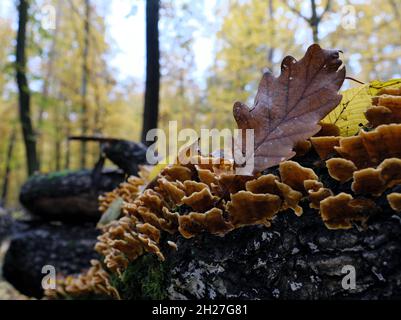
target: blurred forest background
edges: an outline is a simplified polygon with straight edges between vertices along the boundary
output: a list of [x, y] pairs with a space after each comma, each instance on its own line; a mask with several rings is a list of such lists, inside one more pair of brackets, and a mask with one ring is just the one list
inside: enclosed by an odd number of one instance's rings
[[[338, 48], [344, 52], [349, 75], [361, 81], [401, 77], [401, 0], [306, 0], [302, 1], [250, 0], [112, 0], [0, 0], [0, 206], [17, 207], [19, 188], [34, 171], [47, 172], [92, 167], [99, 157], [98, 144], [67, 141], [67, 137], [73, 135], [95, 135], [141, 141], [143, 128], [152, 126], [155, 107], [159, 106], [158, 126], [164, 128], [170, 120], [178, 120], [180, 128], [233, 128], [232, 105], [237, 100], [248, 102], [252, 100], [262, 73], [267, 67], [277, 74], [283, 57], [288, 54], [299, 58], [311, 43], [318, 42], [324, 47]], [[148, 39], [148, 55], [137, 54], [120, 59], [122, 42], [116, 41], [112, 31], [116, 24], [122, 24], [117, 32], [123, 33], [133, 49], [145, 52], [146, 24], [151, 35]], [[115, 14], [115, 7], [128, 8], [120, 17]], [[26, 23], [26, 32], [21, 34], [21, 17]], [[158, 67], [160, 63], [160, 89], [158, 85]], [[28, 96], [28, 107], [20, 111], [21, 103], [25, 108]], [[152, 26], [158, 26], [158, 34]]]

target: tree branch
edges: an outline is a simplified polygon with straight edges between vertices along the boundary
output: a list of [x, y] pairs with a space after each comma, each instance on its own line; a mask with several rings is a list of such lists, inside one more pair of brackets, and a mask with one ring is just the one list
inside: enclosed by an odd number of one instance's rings
[[319, 23], [323, 18], [325, 14], [331, 10], [331, 0], [327, 0], [326, 6], [325, 7], [322, 13], [318, 18]]
[[310, 23], [310, 18], [308, 18], [301, 13], [300, 11], [286, 3], [286, 6], [294, 13], [298, 16], [303, 19], [309, 23]]

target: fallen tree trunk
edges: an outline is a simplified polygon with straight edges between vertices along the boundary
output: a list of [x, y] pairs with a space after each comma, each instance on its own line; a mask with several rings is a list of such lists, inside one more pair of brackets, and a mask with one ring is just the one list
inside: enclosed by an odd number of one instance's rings
[[37, 175], [32, 177], [22, 186], [20, 194], [20, 201], [22, 205], [35, 215], [49, 221], [97, 221], [100, 217], [100, 213], [98, 210], [98, 196], [103, 193], [115, 189], [125, 178], [125, 174], [120, 171], [114, 170], [104, 170], [96, 181], [96, 185], [94, 185], [91, 170], [82, 170], [74, 172], [56, 172], [45, 175]]
[[[147, 255], [132, 263], [121, 280], [117, 278], [113, 279], [123, 298], [134, 299], [152, 298], [185, 299], [359, 299], [401, 298], [401, 218], [392, 211], [385, 208], [383, 213], [368, 225], [366, 230], [355, 228], [348, 230], [330, 230], [325, 227], [317, 211], [304, 206], [304, 213], [302, 217], [297, 217], [291, 212], [282, 212], [274, 221], [271, 227], [251, 226], [238, 229], [222, 237], [204, 234], [188, 240], [178, 235], [165, 240], [177, 241], [178, 250], [174, 251], [166, 247], [163, 252], [168, 252], [165, 262], [159, 263], [153, 256]], [[355, 289], [347, 288], [352, 282], [351, 268], [355, 269]], [[346, 288], [342, 285], [345, 280]]]
[[43, 289], [41, 285], [42, 279], [47, 274], [42, 272], [43, 267], [49, 265], [55, 268], [56, 276], [82, 272], [87, 266], [90, 260], [99, 257], [93, 249], [98, 233], [93, 224], [69, 225], [65, 224], [55, 225], [49, 223], [37, 222], [14, 222], [14, 231], [11, 236], [9, 248], [6, 254], [3, 269], [4, 278], [14, 286], [17, 290], [25, 295], [41, 298], [43, 295]]

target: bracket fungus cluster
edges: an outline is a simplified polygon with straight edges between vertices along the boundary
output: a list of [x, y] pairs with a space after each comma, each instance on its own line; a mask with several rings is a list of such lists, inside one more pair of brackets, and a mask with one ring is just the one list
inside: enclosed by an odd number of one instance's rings
[[89, 295], [110, 297], [116, 299], [120, 299], [120, 296], [117, 290], [111, 285], [110, 276], [103, 268], [101, 262], [97, 260], [90, 260], [91, 266], [85, 273], [75, 276], [59, 277], [56, 281], [56, 289], [46, 289], [45, 296], [49, 299], [55, 299], [70, 296], [82, 296]]
[[120, 184], [119, 187], [110, 192], [105, 193], [99, 197], [99, 211], [103, 213], [107, 210], [114, 201], [119, 198], [123, 199], [125, 202], [129, 202], [138, 195], [139, 195], [142, 190], [148, 181], [150, 171], [148, 166], [141, 166], [139, 172], [139, 176], [130, 176], [127, 181]]
[[[163, 233], [178, 234], [185, 238], [190, 238], [202, 233], [222, 236], [240, 227], [257, 224], [271, 226], [278, 214], [294, 214], [301, 216], [305, 208], [313, 208], [321, 218], [324, 225], [330, 229], [351, 229], [355, 223], [367, 226], [370, 217], [381, 213], [376, 200], [383, 195], [394, 212], [401, 211], [401, 194], [393, 191], [401, 182], [401, 120], [399, 116], [399, 103], [400, 89], [385, 89], [378, 98], [372, 99], [377, 103], [366, 112], [372, 131], [361, 130], [355, 137], [340, 137], [338, 128], [334, 124], [318, 126], [319, 121], [338, 104], [341, 97], [336, 93], [345, 77], [345, 70], [339, 68], [338, 52], [323, 50], [314, 44], [303, 59], [298, 62], [290, 56], [283, 60], [282, 74], [278, 80], [269, 74], [263, 77], [255, 102], [255, 109], [247, 109], [241, 104], [234, 105], [234, 116], [240, 128], [253, 128], [256, 132], [255, 158], [257, 170], [248, 175], [236, 175], [234, 161], [211, 156], [194, 155], [189, 164], [177, 162], [164, 168], [150, 184], [145, 177], [131, 178], [114, 191], [100, 198], [100, 210], [105, 211], [116, 198], [123, 198], [122, 217], [103, 226], [95, 248], [104, 258], [102, 270], [97, 263], [90, 270], [108, 271], [121, 277], [131, 261], [146, 253], [152, 253], [162, 260], [166, 259], [164, 250], [179, 250], [174, 242], [168, 240], [168, 245], [163, 245]], [[87, 292], [86, 279], [81, 276], [76, 280], [66, 280], [71, 285], [63, 286], [68, 293]], [[109, 287], [106, 277], [102, 277], [102, 289], [106, 288], [114, 298], [119, 296]], [[380, 106], [392, 112], [384, 122], [383, 117], [388, 111], [368, 111]], [[295, 159], [287, 160], [296, 154], [293, 150], [297, 150]]]
[[[124, 203], [122, 210], [124, 216], [118, 220], [114, 221], [103, 227], [103, 232], [95, 249], [105, 257], [104, 262], [107, 268], [120, 275], [129, 263], [144, 253], [149, 252], [156, 254], [163, 261], [164, 256], [160, 248], [160, 232], [164, 231], [172, 234], [178, 232], [185, 238], [189, 238], [203, 232], [222, 236], [234, 229], [242, 226], [257, 224], [269, 225], [276, 214], [291, 208], [298, 215], [302, 215], [302, 208], [298, 205], [306, 192], [303, 183], [305, 179], [318, 179], [312, 170], [301, 166], [297, 163], [292, 161], [283, 162], [280, 166], [280, 177], [272, 174], [247, 177], [243, 179], [235, 179], [236, 175], [232, 173], [233, 168], [224, 164], [225, 169], [212, 158], [202, 159], [204, 164], [196, 165], [184, 165], [177, 163], [162, 170], [153, 184], [153, 188], [145, 190], [139, 194], [134, 190], [130, 201]], [[206, 170], [210, 179], [202, 180], [202, 176]], [[126, 184], [121, 187], [126, 189]]]
[[335, 196], [330, 196], [324, 199], [320, 203], [320, 214], [326, 226], [330, 229], [346, 229], [351, 228], [353, 222], [358, 222], [365, 224], [371, 215], [378, 209], [374, 201], [367, 199], [355, 199], [349, 194], [345, 193], [341, 193]]
[[374, 196], [380, 196], [385, 190], [394, 186], [401, 183], [401, 159], [395, 158], [385, 159], [377, 168], [367, 168], [356, 171], [353, 174], [353, 182], [351, 187], [355, 194], [370, 194]]
[[394, 211], [401, 212], [401, 193], [397, 193], [393, 192], [395, 193], [389, 193], [391, 194], [387, 195], [387, 199], [388, 201], [390, 206]]
[[373, 98], [373, 105], [367, 109], [365, 115], [369, 123], [372, 127], [376, 127], [382, 124], [399, 123], [401, 122], [401, 90], [398, 88], [385, 88], [380, 91], [378, 96]]
[[357, 168], [354, 163], [350, 160], [349, 160], [342, 158], [331, 158], [326, 161], [326, 166], [331, 177], [336, 180], [341, 181], [339, 182], [344, 183], [352, 179], [353, 175], [353, 174], [357, 169]]

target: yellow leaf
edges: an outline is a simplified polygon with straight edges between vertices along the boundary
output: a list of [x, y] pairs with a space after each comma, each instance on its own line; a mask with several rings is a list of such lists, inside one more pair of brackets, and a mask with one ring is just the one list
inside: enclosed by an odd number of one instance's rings
[[401, 79], [393, 79], [386, 81], [375, 80], [369, 83], [353, 88], [341, 92], [343, 98], [339, 105], [323, 119], [323, 122], [336, 124], [340, 129], [341, 136], [351, 136], [356, 134], [359, 130], [361, 126], [367, 123], [364, 113], [369, 106], [371, 106], [371, 100], [373, 96], [377, 95], [381, 88], [397, 86], [401, 84]]
[[177, 155], [171, 155], [167, 157], [154, 166], [149, 174], [149, 180], [151, 181], [155, 178], [156, 178], [159, 173], [169, 164], [174, 163], [174, 161], [177, 157]]
[[375, 80], [370, 83], [369, 90], [371, 95], [374, 96], [383, 88], [398, 87], [401, 83], [401, 79], [392, 79], [387, 81], [382, 82], [384, 81]]

